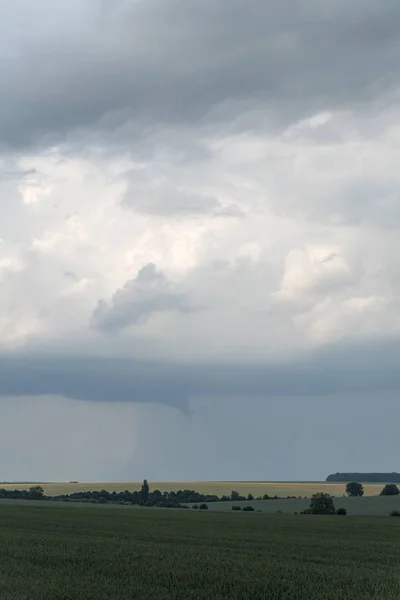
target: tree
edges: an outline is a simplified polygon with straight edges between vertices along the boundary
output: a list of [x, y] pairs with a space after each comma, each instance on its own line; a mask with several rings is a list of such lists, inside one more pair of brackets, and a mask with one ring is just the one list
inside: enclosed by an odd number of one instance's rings
[[144, 504], [148, 501], [149, 495], [149, 486], [147, 481], [146, 478], [143, 482], [143, 484], [141, 490], [141, 499]]
[[249, 501], [253, 501], [254, 499], [253, 495], [250, 493], [249, 492], [247, 499]]
[[332, 495], [321, 492], [313, 495], [311, 499], [310, 508], [310, 514], [325, 514], [327, 515], [336, 513]]
[[391, 496], [400, 495], [400, 491], [396, 484], [387, 484], [383, 489], [380, 494], [382, 496]]
[[240, 499], [240, 495], [237, 491], [233, 490], [231, 493], [231, 500], [234, 501], [238, 501]]
[[29, 490], [29, 494], [31, 499], [42, 499], [44, 496], [44, 491], [43, 487], [42, 487], [38, 485], [38, 486], [31, 487]]
[[353, 482], [349, 482], [346, 486], [346, 492], [349, 497], [362, 497], [364, 494], [364, 489], [362, 484], [361, 483]]

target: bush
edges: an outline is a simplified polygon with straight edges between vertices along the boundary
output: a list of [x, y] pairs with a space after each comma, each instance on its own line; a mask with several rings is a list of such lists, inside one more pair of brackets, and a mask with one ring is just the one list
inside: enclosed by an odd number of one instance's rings
[[159, 508], [181, 508], [181, 507], [180, 503], [178, 503], [170, 501], [164, 500], [166, 501], [160, 501], [156, 503], [156, 506]]
[[250, 493], [249, 492], [247, 499], [249, 501], [253, 501], [254, 499], [253, 495]]
[[389, 496], [400, 495], [400, 491], [396, 484], [387, 484], [383, 489], [380, 494], [382, 496]]
[[391, 517], [400, 517], [400, 511], [398, 510], [393, 510], [390, 514]]
[[336, 513], [335, 507], [333, 501], [333, 497], [328, 494], [320, 492], [313, 495], [311, 501], [310, 506], [310, 510], [311, 514], [322, 515], [331, 515]]
[[254, 511], [255, 509], [251, 506], [246, 506], [241, 510], [248, 512]]
[[234, 505], [233, 507], [232, 505], [232, 510], [235, 511], [239, 511], [243, 510], [241, 508], [241, 506], [238, 506]]
[[344, 516], [347, 515], [347, 510], [344, 508], [339, 508], [336, 512], [336, 514], [340, 516]]
[[200, 503], [199, 509], [204, 510], [208, 510], [208, 505], [204, 503], [202, 503], [201, 505]]
[[196, 504], [192, 506], [192, 509], [196, 509], [195, 510], [199, 509], [199, 506]]

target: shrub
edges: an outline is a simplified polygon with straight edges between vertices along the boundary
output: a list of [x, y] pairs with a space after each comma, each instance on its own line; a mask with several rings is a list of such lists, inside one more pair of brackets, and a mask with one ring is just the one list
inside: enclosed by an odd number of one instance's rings
[[253, 495], [250, 493], [249, 492], [247, 499], [249, 501], [253, 501], [254, 499]]
[[336, 514], [340, 516], [344, 516], [347, 515], [347, 510], [344, 508], [339, 508], [336, 512]]
[[335, 514], [336, 510], [333, 501], [333, 497], [328, 494], [320, 492], [313, 495], [311, 501], [310, 506], [310, 510], [311, 514], [329, 515]]
[[238, 506], [234, 505], [233, 507], [232, 505], [232, 510], [235, 511], [241, 511], [241, 506]]
[[192, 506], [192, 509], [196, 509], [195, 510], [199, 509], [199, 506], [196, 504]]
[[246, 506], [241, 510], [248, 512], [254, 511], [255, 509], [251, 506]]
[[390, 514], [390, 516], [395, 517], [400, 517], [400, 511], [398, 510], [393, 510]]
[[166, 500], [164, 501], [160, 501], [156, 503], [156, 506], [160, 508], [181, 508], [181, 507], [180, 503], [173, 502], [171, 501]]
[[208, 505], [206, 503], [202, 503], [201, 505], [200, 503], [199, 509], [204, 510], [208, 510]]

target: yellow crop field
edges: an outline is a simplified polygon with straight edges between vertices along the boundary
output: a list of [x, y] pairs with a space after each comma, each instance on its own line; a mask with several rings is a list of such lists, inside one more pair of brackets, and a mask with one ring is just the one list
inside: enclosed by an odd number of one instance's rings
[[[151, 489], [158, 489], [162, 491], [176, 491], [180, 489], [194, 489], [203, 494], [229, 495], [232, 490], [236, 490], [242, 495], [252, 494], [255, 498], [267, 494], [271, 496], [277, 495], [281, 497], [294, 496], [308, 497], [317, 492], [326, 492], [337, 497], [345, 495], [345, 484], [320, 482], [238, 482], [196, 482], [149, 482]], [[94, 482], [88, 483], [80, 482], [78, 483], [53, 483], [41, 484], [47, 496], [54, 496], [82, 491], [106, 490], [110, 492], [131, 491], [140, 490], [142, 482]], [[383, 488], [383, 484], [364, 484], [365, 496], [377, 496]], [[23, 490], [37, 484], [0, 484], [0, 488]]]

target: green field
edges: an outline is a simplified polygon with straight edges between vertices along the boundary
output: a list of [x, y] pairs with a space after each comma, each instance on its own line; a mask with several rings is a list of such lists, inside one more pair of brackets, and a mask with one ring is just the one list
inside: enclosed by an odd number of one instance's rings
[[[369, 496], [361, 498], [335, 498], [335, 508], [345, 508], [349, 516], [389, 516], [392, 511], [396, 510], [400, 512], [400, 496]], [[294, 515], [301, 512], [309, 507], [310, 499], [278, 499], [280, 500], [256, 501], [240, 501], [214, 502], [208, 503], [209, 510], [215, 512], [232, 512], [232, 506], [252, 506], [256, 511], [269, 514], [275, 514]], [[43, 507], [44, 503], [47, 508], [62, 507], [72, 507], [70, 502], [50, 500], [22, 500], [0, 499], [0, 507], [8, 505], [13, 506]], [[90, 504], [78, 501], [73, 503], [74, 507], [93, 509], [101, 509], [134, 510], [143, 509], [139, 506], [128, 504], [124, 506], [115, 503], [103, 504]]]
[[2, 504], [0, 508], [0, 580], [2, 600], [97, 600], [101, 598], [120, 600], [129, 598], [192, 600], [345, 600], [369, 599], [396, 600], [400, 597], [400, 519], [351, 517], [279, 516], [153, 509], [121, 510], [11, 506]]
[[[267, 494], [271, 496], [294, 496], [311, 497], [314, 493], [322, 491], [327, 492], [334, 496], [343, 496], [345, 492], [345, 484], [318, 482], [200, 482], [150, 482], [151, 488], [166, 491], [176, 491], [180, 489], [192, 489], [205, 494], [229, 495], [232, 490], [236, 490], [242, 495], [251, 494], [255, 497]], [[42, 484], [46, 495], [53, 496], [83, 491], [100, 490], [104, 489], [110, 492], [114, 491], [118, 492], [126, 490], [133, 491], [140, 490], [142, 482], [125, 482], [111, 483], [103, 482], [87, 483], [81, 482], [79, 483], [56, 483]], [[364, 489], [367, 496], [379, 495], [384, 484], [365, 484]], [[28, 489], [32, 484], [0, 484], [0, 488], [13, 489]]]
[[[396, 510], [400, 511], [400, 496], [368, 496], [360, 498], [335, 498], [334, 502], [336, 508], [345, 508], [349, 516], [389, 516], [392, 511]], [[237, 505], [242, 506], [251, 505], [257, 510], [271, 514], [276, 513], [279, 511], [285, 514], [289, 514], [299, 513], [309, 507], [310, 503], [310, 499], [283, 499], [279, 500], [255, 501], [227, 502], [223, 502], [209, 503], [209, 509], [215, 511], [232, 511], [232, 505]]]

